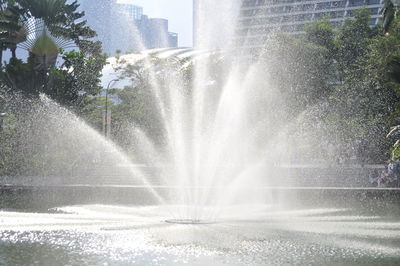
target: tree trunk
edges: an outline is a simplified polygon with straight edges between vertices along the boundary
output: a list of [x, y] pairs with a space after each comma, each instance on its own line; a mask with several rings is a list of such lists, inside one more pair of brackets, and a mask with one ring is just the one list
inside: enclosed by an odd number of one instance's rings
[[57, 60], [58, 54], [46, 54], [44, 55], [34, 55], [34, 59], [35, 67], [34, 67], [36, 71], [47, 71], [51, 66], [55, 65]]
[[13, 47], [11, 48], [12, 58], [16, 59], [16, 47]]

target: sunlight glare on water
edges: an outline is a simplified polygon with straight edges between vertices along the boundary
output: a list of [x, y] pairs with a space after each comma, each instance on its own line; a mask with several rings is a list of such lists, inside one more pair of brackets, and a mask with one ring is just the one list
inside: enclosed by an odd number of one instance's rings
[[277, 264], [287, 263], [299, 265], [314, 260], [316, 264], [328, 261], [350, 261], [366, 257], [369, 263], [380, 257], [399, 259], [400, 249], [398, 245], [400, 237], [400, 222], [386, 221], [383, 217], [360, 215], [355, 215], [352, 210], [336, 209], [275, 210], [272, 206], [260, 206], [252, 209], [253, 214], [257, 210], [257, 215], [244, 217], [232, 214], [233, 209], [229, 210], [230, 215], [222, 216], [221, 222], [206, 224], [176, 224], [166, 223], [169, 213], [159, 206], [145, 207], [92, 205], [57, 207], [57, 213], [32, 213], [2, 212], [0, 222], [0, 251], [13, 246], [19, 246], [21, 251], [32, 250], [20, 258], [21, 261], [38, 249], [47, 249], [48, 255], [58, 262], [63, 258], [56, 258], [56, 250], [64, 254], [66, 260], [70, 261], [111, 263], [117, 265], [129, 262], [134, 264], [149, 263], [153, 265], [178, 265], [185, 262], [195, 265], [200, 265], [214, 260], [223, 265], [239, 265], [243, 263], [258, 265], [267, 260]]

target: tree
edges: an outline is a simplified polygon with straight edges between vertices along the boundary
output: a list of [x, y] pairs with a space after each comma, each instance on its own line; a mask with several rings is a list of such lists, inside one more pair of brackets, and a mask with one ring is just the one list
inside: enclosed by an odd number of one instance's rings
[[309, 40], [317, 40], [317, 36], [323, 32], [311, 31], [302, 38], [285, 35], [277, 35], [271, 42], [267, 44], [263, 57], [266, 73], [270, 79], [271, 85], [278, 89], [289, 107], [287, 111], [290, 118], [291, 119], [309, 107], [314, 105], [324, 98], [330, 93], [332, 80], [333, 62], [331, 55], [333, 52], [333, 48], [321, 45]]
[[337, 57], [339, 76], [340, 81], [344, 82], [346, 80], [352, 80], [357, 76], [359, 71], [364, 69], [365, 62], [362, 61], [369, 51], [369, 46], [372, 40], [378, 33], [377, 28], [371, 28], [369, 22], [370, 24], [371, 13], [366, 9], [356, 11], [354, 19], [346, 19], [337, 36], [338, 48], [338, 55]]
[[[29, 51], [30, 55], [26, 63], [14, 57], [10, 61], [5, 67], [5, 71], [2, 74], [2, 79], [5, 84], [17, 91], [21, 91], [30, 97], [43, 92], [53, 97], [64, 104], [72, 105], [75, 100], [81, 105], [83, 97], [78, 96], [77, 81], [84, 82], [84, 80], [91, 79], [93, 86], [98, 86], [98, 79], [89, 73], [90, 69], [97, 75], [105, 63], [104, 56], [100, 55], [100, 43], [88, 40], [97, 34], [87, 26], [85, 20], [79, 20], [84, 16], [83, 12], [77, 12], [79, 5], [76, 0], [68, 4], [66, 0], [10, 0], [7, 4], [5, 14], [12, 14], [13, 20], [9, 19], [0, 25], [5, 29], [8, 24], [10, 31], [5, 31], [8, 36], [16, 36], [11, 30], [23, 30], [29, 38], [23, 42], [18, 41], [18, 47], [24, 48]], [[70, 47], [72, 44], [81, 49], [81, 54], [67, 53], [63, 54], [63, 67], [79, 69], [81, 72], [62, 70], [55, 66], [58, 55], [62, 48]], [[93, 95], [93, 88], [86, 87], [81, 89], [84, 95]], [[11, 40], [13, 45], [17, 45], [15, 38]], [[54, 84], [58, 84], [59, 88], [54, 88]], [[79, 67], [86, 64], [88, 68]], [[80, 73], [86, 73], [87, 78]], [[94, 90], [98, 92], [98, 87]]]
[[[387, 123], [385, 127], [386, 132], [389, 132], [390, 127], [392, 127], [387, 140], [391, 143], [395, 143], [392, 149], [392, 156], [396, 159], [400, 159], [400, 154], [399, 150], [400, 146], [399, 136], [400, 112], [400, 17], [394, 18], [388, 31], [389, 34], [383, 34], [375, 39], [371, 47], [371, 52], [368, 59], [368, 65], [369, 71], [373, 74], [373, 78], [379, 91], [376, 95], [384, 95], [384, 99], [380, 101], [387, 110], [388, 115], [386, 119]], [[375, 95], [373, 99], [377, 99]]]
[[10, 0], [4, 0], [0, 2], [0, 67], [2, 64], [2, 54], [4, 50], [9, 49], [11, 50], [13, 58], [16, 58], [16, 53], [17, 45], [22, 42], [26, 41], [27, 35], [26, 29], [23, 26], [21, 19], [20, 19], [23, 14], [23, 10], [12, 1]]
[[386, 156], [389, 144], [385, 136], [393, 122], [393, 113], [398, 97], [395, 92], [388, 84], [382, 74], [388, 67], [383, 62], [387, 60], [388, 45], [381, 41], [387, 38], [380, 33], [378, 28], [369, 27], [370, 16], [368, 11], [362, 10], [356, 13], [355, 19], [346, 21], [338, 33], [338, 52], [337, 57], [339, 78], [340, 81], [330, 99], [330, 112], [336, 115], [337, 123], [332, 123], [332, 119], [327, 121], [328, 128], [330, 123], [336, 125], [330, 130], [341, 134], [337, 137], [344, 143], [355, 143], [363, 140], [369, 144], [363, 157], [372, 162], [383, 161]]
[[383, 30], [386, 34], [388, 32], [390, 27], [391, 27], [393, 21], [397, 15], [397, 8], [398, 8], [396, 0], [384, 0], [383, 5], [383, 6], [380, 12], [383, 17]]
[[306, 25], [304, 29], [305, 33], [305, 41], [327, 48], [329, 52], [328, 56], [331, 60], [335, 60], [335, 53], [337, 49], [337, 46], [335, 41], [336, 33], [333, 27], [329, 21], [325, 19], [326, 20], [318, 20], [312, 23]]
[[68, 5], [65, 0], [16, 0], [25, 12], [21, 19], [28, 30], [28, 34], [34, 31], [37, 35], [20, 46], [29, 51], [36, 62], [36, 68], [40, 71], [46, 71], [50, 66], [55, 64], [59, 49], [67, 48], [73, 43], [82, 50], [88, 49], [88, 44], [94, 44], [86, 39], [96, 36], [95, 32], [85, 25], [87, 21], [75, 22], [84, 16], [84, 12], [76, 12], [79, 5], [76, 0]]
[[59, 68], [53, 67], [49, 70], [48, 82], [47, 86], [43, 92], [47, 95], [61, 104], [68, 107], [80, 114], [91, 111], [86, 108], [89, 102], [93, 101], [95, 96], [99, 94], [102, 88], [100, 84], [101, 72], [106, 62], [106, 55], [88, 55], [82, 51], [71, 51], [62, 53], [63, 64]]

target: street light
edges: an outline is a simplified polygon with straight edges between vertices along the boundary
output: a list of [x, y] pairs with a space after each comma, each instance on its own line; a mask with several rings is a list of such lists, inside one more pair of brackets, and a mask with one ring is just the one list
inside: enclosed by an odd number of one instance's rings
[[108, 95], [109, 89], [112, 83], [114, 83], [118, 81], [118, 79], [112, 79], [108, 84], [106, 90], [106, 94], [105, 111], [103, 117], [103, 132], [105, 137], [110, 137], [111, 121], [111, 111], [108, 110]]
[[0, 133], [3, 129], [3, 124], [4, 118], [6, 115], [6, 113], [0, 113]]

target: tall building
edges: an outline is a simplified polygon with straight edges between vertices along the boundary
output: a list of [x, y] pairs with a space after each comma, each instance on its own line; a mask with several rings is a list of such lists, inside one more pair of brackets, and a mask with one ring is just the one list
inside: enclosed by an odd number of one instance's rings
[[237, 20], [237, 15], [239, 12], [242, 0], [193, 0], [192, 4], [193, 8], [193, 46], [200, 49], [222, 49], [228, 46], [231, 42]]
[[294, 34], [301, 34], [305, 25], [311, 21], [327, 17], [335, 27], [341, 25], [345, 19], [353, 17], [356, 10], [363, 8], [367, 8], [371, 13], [371, 25], [376, 25], [380, 16], [379, 11], [382, 7], [383, 0], [288, 0], [243, 0], [239, 17], [239, 21], [236, 33], [236, 41], [241, 47], [256, 48], [262, 46], [271, 31], [277, 31], [288, 32]]
[[192, 32], [193, 36], [193, 47], [196, 47], [197, 45], [197, 41], [198, 31], [197, 33], [198, 28], [199, 14], [200, 4], [199, 0], [193, 0], [192, 9], [193, 7], [193, 28]]
[[131, 21], [139, 20], [142, 18], [143, 14], [143, 8], [139, 6], [131, 4], [118, 3], [117, 5], [119, 13], [131, 19], [133, 20]]
[[80, 10], [85, 12], [85, 17], [83, 18], [87, 20], [89, 26], [97, 32], [98, 37], [97, 35], [96, 39], [102, 42], [103, 46], [103, 50], [105, 53], [112, 54], [115, 50], [112, 33], [117, 29], [112, 21], [114, 16], [113, 13], [113, 8], [117, 0], [79, 0]]
[[103, 45], [103, 51], [111, 56], [116, 55], [117, 50], [123, 53], [139, 51], [146, 49], [173, 47], [178, 47], [178, 35], [168, 31], [168, 20], [165, 19], [151, 18], [143, 14], [143, 8], [136, 5], [124, 3], [120, 3], [116, 0], [79, 0], [81, 10], [85, 11], [85, 18], [88, 22], [88, 25], [94, 29], [98, 34], [97, 39], [101, 41]]
[[144, 46], [148, 49], [158, 48], [177, 47], [178, 45], [178, 34], [174, 33], [168, 31], [168, 20], [159, 18], [148, 18], [145, 14], [140, 19], [135, 22], [141, 37], [142, 42]]

